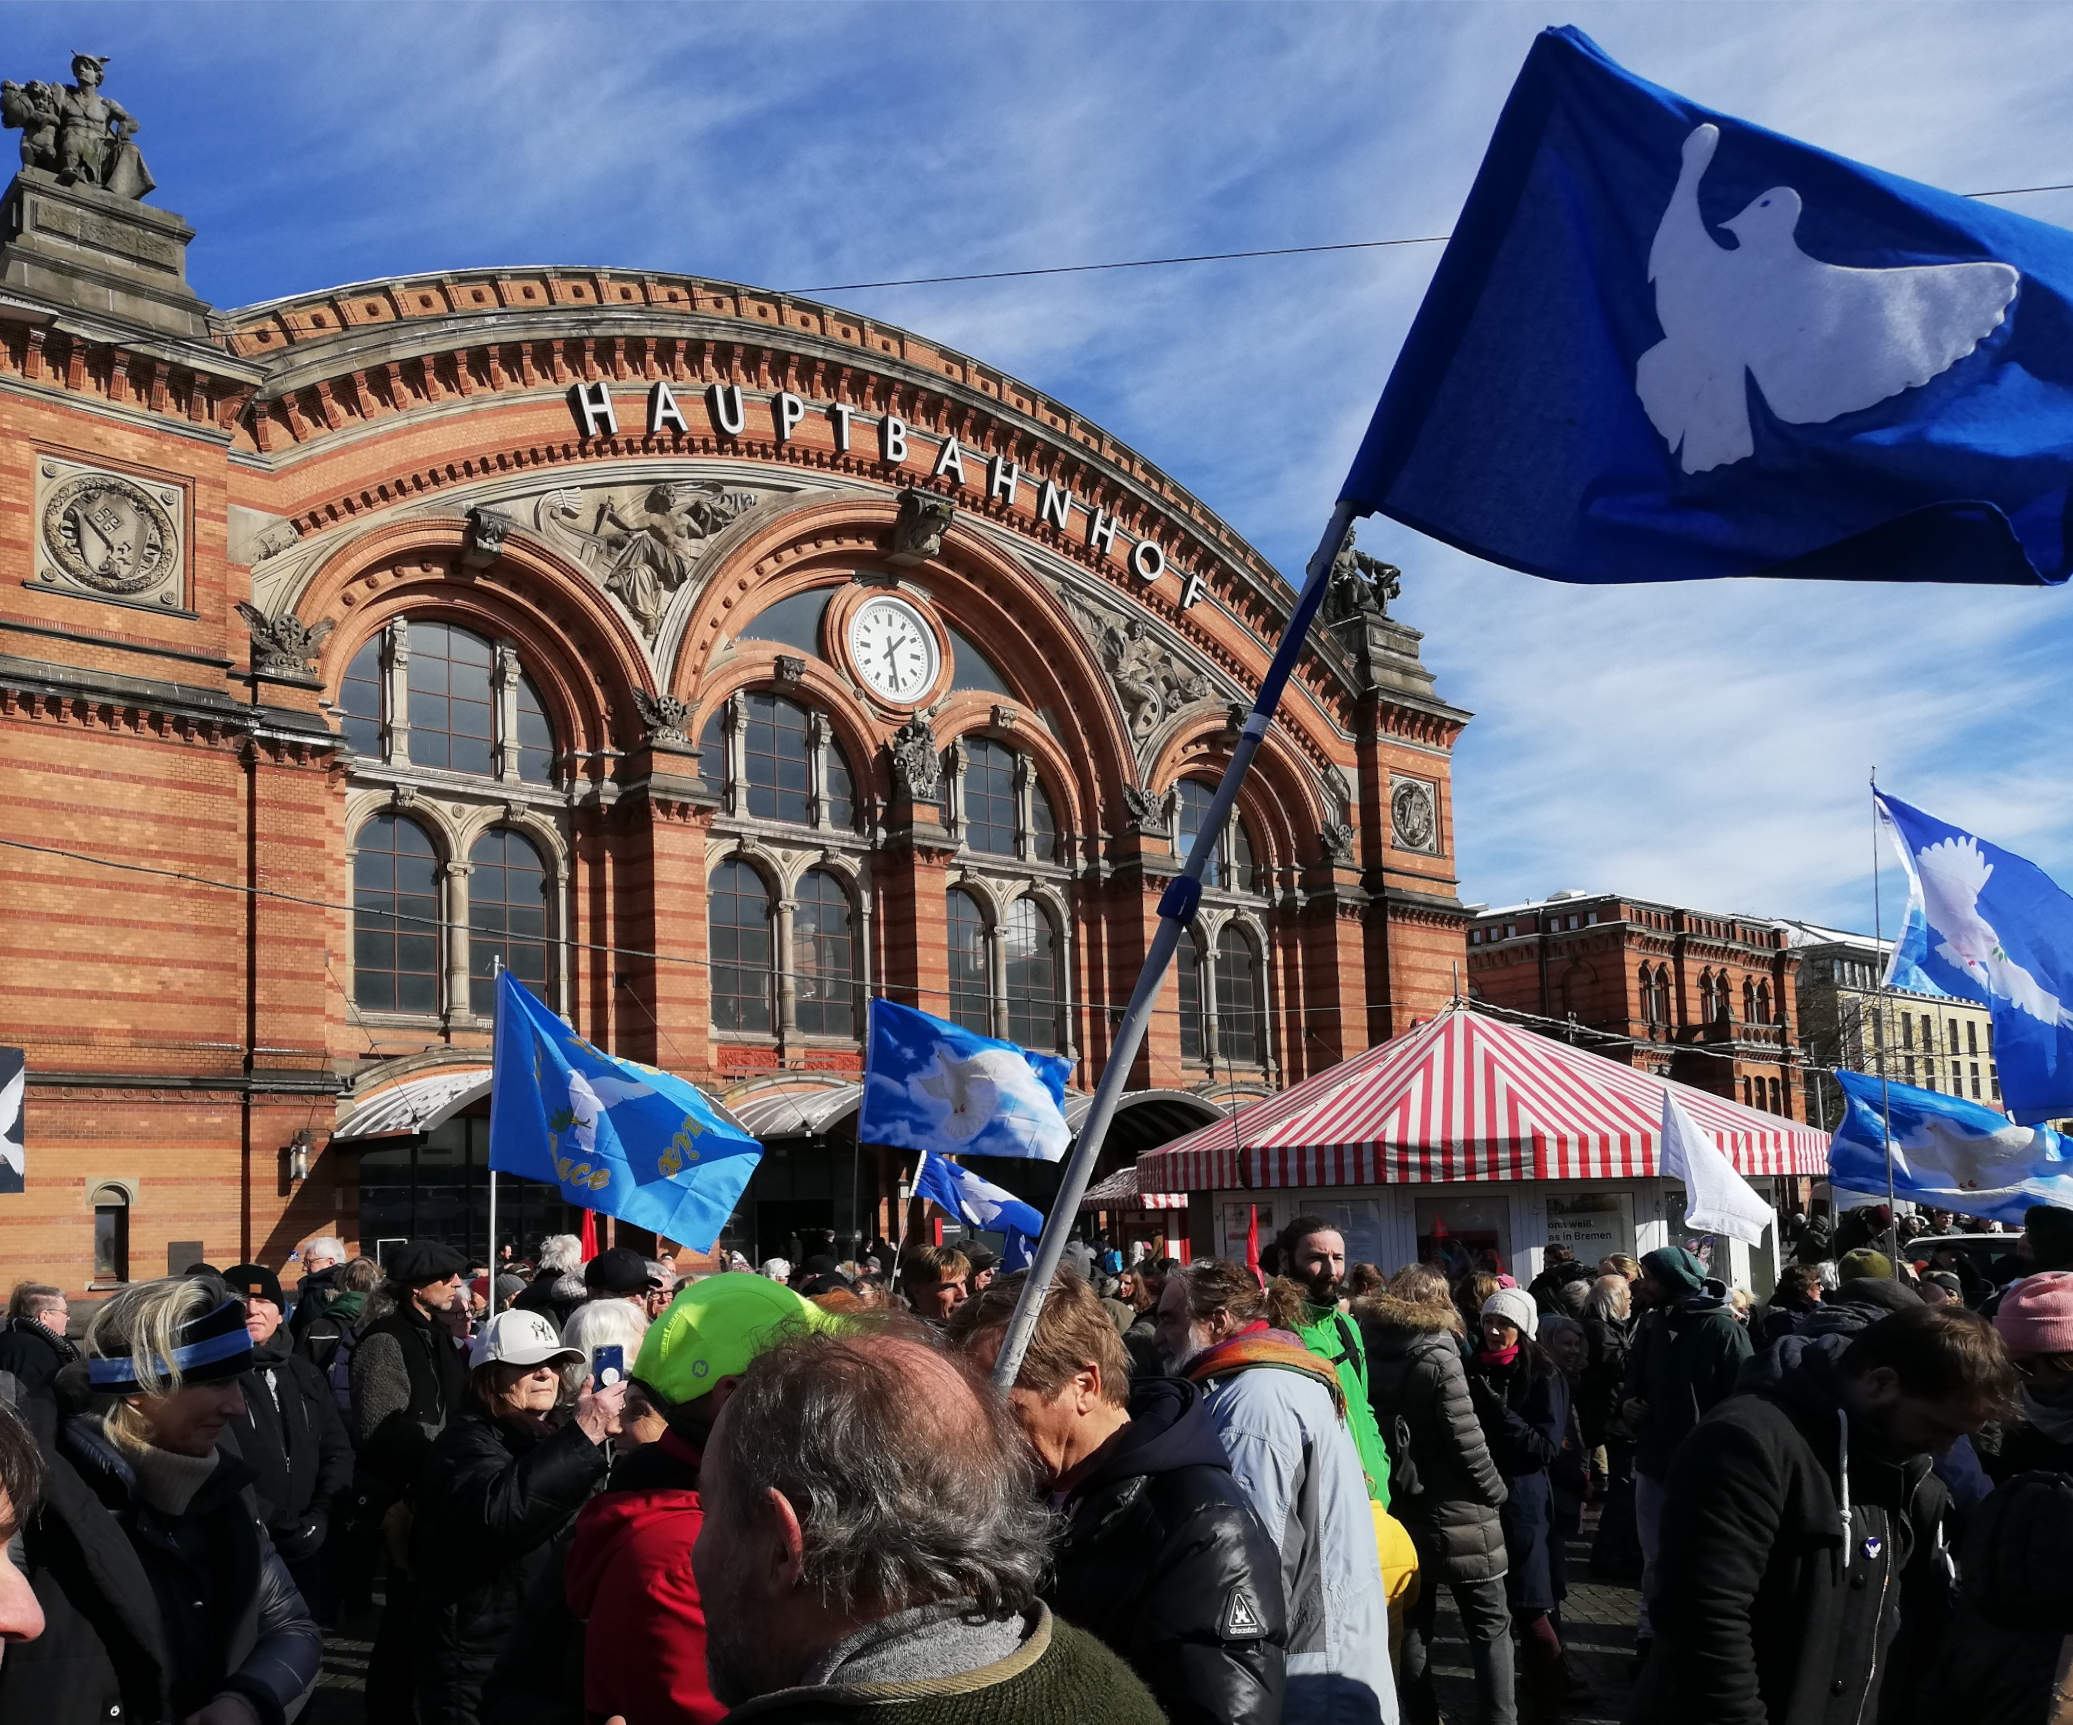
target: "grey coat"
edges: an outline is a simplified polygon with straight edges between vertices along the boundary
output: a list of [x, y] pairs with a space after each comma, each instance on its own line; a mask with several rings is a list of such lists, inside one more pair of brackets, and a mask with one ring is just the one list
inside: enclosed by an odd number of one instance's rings
[[1472, 1405], [1451, 1311], [1413, 1305], [1381, 1295], [1356, 1307], [1367, 1345], [1370, 1401], [1386, 1443], [1400, 1417], [1408, 1440], [1418, 1491], [1392, 1490], [1391, 1511], [1407, 1528], [1419, 1550], [1422, 1575], [1439, 1584], [1478, 1582], [1504, 1576], [1508, 1565], [1500, 1512], [1508, 1492]]

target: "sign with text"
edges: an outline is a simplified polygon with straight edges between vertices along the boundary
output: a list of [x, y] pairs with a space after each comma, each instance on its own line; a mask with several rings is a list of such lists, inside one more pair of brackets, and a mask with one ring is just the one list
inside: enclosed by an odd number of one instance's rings
[[1631, 1195], [1623, 1193], [1583, 1193], [1545, 1198], [1546, 1243], [1568, 1247], [1580, 1263], [1595, 1264], [1612, 1253], [1632, 1253], [1634, 1238]]
[[0, 1047], [0, 1194], [22, 1192], [25, 1187], [25, 1106], [26, 1074], [25, 1055], [23, 1049]]

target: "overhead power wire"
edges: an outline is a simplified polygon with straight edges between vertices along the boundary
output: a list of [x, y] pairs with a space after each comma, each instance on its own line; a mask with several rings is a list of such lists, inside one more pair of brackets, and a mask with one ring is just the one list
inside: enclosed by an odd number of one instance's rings
[[[1273, 248], [1112, 261], [807, 286], [792, 290], [802, 296], [928, 285], [942, 285], [1282, 257], [1447, 243], [1452, 236], [1445, 234]], [[2073, 190], [2073, 182], [1969, 192], [1961, 195], [1975, 200]]]

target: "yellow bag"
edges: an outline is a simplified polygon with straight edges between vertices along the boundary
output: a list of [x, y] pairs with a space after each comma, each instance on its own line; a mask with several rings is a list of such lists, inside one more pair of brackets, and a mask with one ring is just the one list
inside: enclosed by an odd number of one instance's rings
[[1371, 1501], [1380, 1565], [1389, 1617], [1392, 1666], [1400, 1656], [1405, 1614], [1419, 1598], [1420, 1579], [1418, 1554], [1408, 1531], [1383, 1506]]

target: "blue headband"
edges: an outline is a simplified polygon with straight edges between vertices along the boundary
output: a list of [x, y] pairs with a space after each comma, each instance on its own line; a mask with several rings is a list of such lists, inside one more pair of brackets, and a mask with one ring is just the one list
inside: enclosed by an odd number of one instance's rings
[[249, 1368], [252, 1343], [244, 1325], [244, 1305], [233, 1298], [181, 1327], [182, 1343], [175, 1347], [168, 1361], [151, 1354], [88, 1358], [89, 1384], [104, 1393], [119, 1395], [145, 1393], [139, 1377], [139, 1366], [146, 1367], [160, 1383], [176, 1376], [184, 1383], [212, 1382], [234, 1377]]

